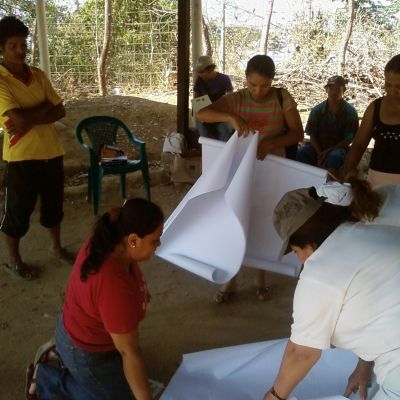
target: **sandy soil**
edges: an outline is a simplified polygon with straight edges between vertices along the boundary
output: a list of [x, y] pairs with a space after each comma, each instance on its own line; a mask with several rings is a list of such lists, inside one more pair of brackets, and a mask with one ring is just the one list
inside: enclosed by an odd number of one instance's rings
[[[264, 303], [256, 300], [253, 282], [254, 270], [244, 267], [239, 280], [239, 293], [237, 299], [230, 304], [216, 306], [212, 300], [216, 286], [156, 257], [150, 261], [141, 265], [148, 282], [152, 298], [146, 319], [141, 326], [141, 343], [149, 375], [156, 380], [167, 383], [179, 365], [183, 354], [195, 351], [284, 337], [288, 337], [291, 318], [291, 306], [295, 280], [281, 275], [268, 274], [270, 282], [278, 285], [273, 299]], [[31, 228], [22, 241], [22, 254], [25, 259], [41, 267], [42, 272], [39, 279], [31, 282], [19, 281], [0, 269], [0, 400], [17, 400], [23, 398], [25, 368], [33, 359], [37, 347], [49, 339], [53, 333], [56, 317], [62, 304], [65, 287], [71, 267], [51, 258], [48, 253], [49, 244], [46, 231], [39, 225], [37, 211], [31, 218]], [[145, 140], [152, 165], [152, 199], [162, 206], [166, 215], [170, 214], [187, 191], [186, 187], [176, 188], [169, 184], [159, 165], [160, 155], [165, 134], [175, 129], [176, 107], [169, 104], [140, 99], [114, 96], [106, 99], [94, 98], [67, 103], [68, 116], [62, 121], [60, 132], [66, 151], [65, 162], [68, 185], [65, 198], [65, 216], [62, 227], [62, 239], [67, 248], [76, 252], [82, 242], [88, 235], [94, 220], [92, 208], [85, 200], [86, 185], [83, 178], [78, 175], [85, 171], [87, 155], [77, 145], [74, 134], [74, 128], [81, 119], [90, 115], [115, 115], [123, 119], [139, 137]], [[108, 179], [103, 190], [102, 207], [103, 211], [121, 202], [116, 179]], [[137, 176], [128, 180], [128, 197], [142, 196], [144, 191]], [[8, 260], [4, 244], [0, 241], [0, 265]]]

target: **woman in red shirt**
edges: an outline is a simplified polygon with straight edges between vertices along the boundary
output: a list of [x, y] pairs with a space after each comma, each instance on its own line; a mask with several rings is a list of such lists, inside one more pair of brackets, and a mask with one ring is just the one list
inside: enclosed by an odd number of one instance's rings
[[36, 383], [37, 398], [42, 399], [66, 398], [71, 399], [130, 399], [151, 400], [151, 394], [144, 364], [139, 347], [138, 330], [139, 323], [145, 316], [148, 297], [146, 283], [137, 263], [149, 259], [159, 245], [163, 227], [163, 213], [157, 205], [145, 199], [130, 199], [121, 207], [104, 214], [97, 222], [92, 237], [83, 244], [77, 257], [68, 283], [62, 315], [58, 319], [56, 331], [56, 348], [61, 360], [62, 368], [53, 368], [44, 364], [38, 364]]

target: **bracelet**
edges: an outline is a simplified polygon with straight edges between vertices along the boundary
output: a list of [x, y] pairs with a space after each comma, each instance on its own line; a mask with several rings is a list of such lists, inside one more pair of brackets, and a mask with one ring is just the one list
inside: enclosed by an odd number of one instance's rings
[[288, 399], [279, 396], [276, 392], [274, 388], [274, 386], [273, 386], [270, 391], [271, 393], [276, 399], [281, 400], [286, 400]]

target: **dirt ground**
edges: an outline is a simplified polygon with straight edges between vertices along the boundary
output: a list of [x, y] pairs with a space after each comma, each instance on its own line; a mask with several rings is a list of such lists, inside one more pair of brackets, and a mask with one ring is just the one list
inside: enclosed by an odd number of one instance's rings
[[[290, 329], [292, 297], [296, 280], [280, 275], [268, 274], [269, 281], [277, 286], [273, 299], [262, 303], [255, 299], [254, 270], [245, 267], [240, 275], [238, 296], [231, 304], [215, 305], [212, 299], [217, 287], [209, 282], [197, 277], [154, 256], [149, 262], [140, 264], [147, 279], [152, 298], [146, 319], [141, 326], [141, 344], [150, 377], [167, 384], [179, 365], [183, 354], [208, 349], [284, 337], [288, 336]], [[52, 337], [56, 317], [62, 304], [66, 283], [72, 267], [50, 257], [48, 253], [49, 245], [47, 234], [38, 221], [38, 213], [34, 212], [31, 221], [31, 227], [21, 244], [24, 259], [41, 267], [41, 278], [30, 282], [20, 281], [0, 269], [0, 400], [18, 400], [23, 398], [25, 367], [32, 361], [37, 347]], [[74, 131], [77, 124], [82, 118], [92, 115], [114, 115], [121, 118], [146, 144], [151, 165], [152, 189], [152, 199], [161, 206], [168, 217], [187, 191], [187, 187], [176, 188], [170, 184], [159, 163], [164, 136], [176, 128], [176, 106], [169, 104], [131, 97], [113, 96], [105, 99], [97, 98], [72, 101], [66, 104], [67, 117], [62, 120], [59, 129], [66, 151], [65, 164], [67, 183], [65, 198], [65, 216], [62, 226], [62, 237], [64, 245], [70, 250], [76, 252], [85, 238], [89, 235], [94, 219], [91, 205], [85, 201], [86, 185], [82, 174], [86, 169], [87, 156], [77, 144]], [[117, 181], [109, 178], [104, 185], [101, 208], [103, 212], [112, 206], [120, 204]], [[128, 197], [143, 196], [143, 188], [138, 177], [127, 178]], [[7, 254], [3, 241], [0, 245], [0, 264], [7, 262]], [[0, 162], [0, 169], [5, 167]]]

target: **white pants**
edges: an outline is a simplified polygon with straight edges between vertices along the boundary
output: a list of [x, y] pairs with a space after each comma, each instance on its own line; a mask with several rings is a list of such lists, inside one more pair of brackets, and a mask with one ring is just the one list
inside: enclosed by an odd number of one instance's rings
[[400, 366], [391, 371], [387, 374], [384, 380], [381, 384], [379, 389], [372, 399], [373, 400], [400, 400]]

